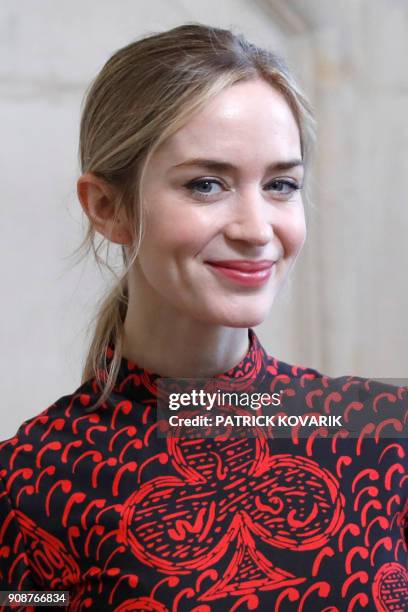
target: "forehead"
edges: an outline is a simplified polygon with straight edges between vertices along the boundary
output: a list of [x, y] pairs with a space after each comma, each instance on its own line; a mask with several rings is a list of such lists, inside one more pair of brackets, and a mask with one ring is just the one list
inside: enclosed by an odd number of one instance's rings
[[300, 138], [297, 123], [290, 108], [283, 95], [261, 79], [233, 84], [212, 99], [181, 128], [164, 143], [157, 152], [162, 156], [171, 156], [174, 165], [186, 157], [195, 156], [212, 157], [216, 155], [224, 158], [252, 162], [267, 160], [268, 164], [275, 159], [300, 157]]

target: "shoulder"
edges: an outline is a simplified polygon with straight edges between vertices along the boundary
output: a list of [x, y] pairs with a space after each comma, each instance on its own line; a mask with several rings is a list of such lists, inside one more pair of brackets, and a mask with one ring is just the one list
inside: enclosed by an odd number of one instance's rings
[[271, 382], [277, 390], [286, 391], [289, 398], [293, 398], [291, 409], [297, 400], [297, 408], [309, 411], [314, 410], [323, 414], [333, 414], [342, 415], [343, 423], [347, 429], [365, 436], [379, 438], [398, 438], [402, 439], [408, 437], [408, 386], [392, 384], [386, 381], [349, 375], [334, 377], [326, 375], [313, 368], [302, 366], [292, 365], [268, 356], [268, 370]]
[[408, 406], [408, 386], [395, 384], [390, 381], [350, 375], [336, 376], [327, 375], [315, 369], [315, 368], [302, 365], [293, 365], [268, 355], [267, 358], [267, 370], [270, 375], [275, 376], [283, 375], [294, 382], [302, 382], [302, 385], [306, 387], [306, 381], [310, 382], [310, 388], [319, 388], [340, 392], [349, 397], [352, 396], [367, 400], [371, 399], [372, 401], [387, 400], [392, 403], [396, 403], [400, 400], [404, 405]]
[[[72, 434], [73, 430], [78, 427], [78, 419], [89, 417], [93, 414], [86, 410], [95, 403], [98, 397], [93, 386], [93, 381], [88, 381], [69, 394], [62, 396], [42, 411], [22, 422], [13, 436], [0, 442], [0, 476], [6, 477], [17, 470], [34, 469], [41, 466], [42, 455], [46, 452], [61, 451], [63, 446], [68, 440], [66, 435], [68, 431]], [[20, 473], [24, 479], [25, 473]]]

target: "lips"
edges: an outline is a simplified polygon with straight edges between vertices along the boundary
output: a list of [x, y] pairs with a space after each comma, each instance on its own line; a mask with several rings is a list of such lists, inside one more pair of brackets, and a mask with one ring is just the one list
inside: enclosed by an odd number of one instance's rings
[[275, 262], [271, 260], [224, 260], [220, 261], [212, 261], [206, 262], [217, 276], [227, 279], [228, 283], [248, 287], [260, 287], [266, 283], [271, 275]]
[[207, 263], [213, 266], [249, 273], [249, 274], [259, 272], [271, 268], [274, 262], [271, 260], [221, 260], [217, 261], [208, 261]]

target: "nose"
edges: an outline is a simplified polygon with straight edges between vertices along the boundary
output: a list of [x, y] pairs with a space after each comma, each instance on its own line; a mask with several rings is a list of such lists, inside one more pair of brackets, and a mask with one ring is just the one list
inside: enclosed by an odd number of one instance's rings
[[262, 195], [252, 190], [238, 195], [231, 204], [231, 216], [224, 230], [225, 235], [231, 240], [239, 240], [259, 246], [263, 246], [270, 242], [274, 234], [273, 225], [270, 212], [270, 206], [264, 200]]

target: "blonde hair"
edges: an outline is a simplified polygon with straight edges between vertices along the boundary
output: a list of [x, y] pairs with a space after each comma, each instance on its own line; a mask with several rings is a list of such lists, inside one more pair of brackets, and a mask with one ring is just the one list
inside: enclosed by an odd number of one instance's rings
[[[115, 204], [115, 219], [119, 214], [127, 219], [135, 237], [129, 254], [122, 245], [123, 270], [114, 286], [103, 300], [95, 318], [96, 323], [82, 375], [82, 383], [93, 377], [102, 393], [96, 404], [97, 407], [108, 398], [115, 384], [122, 358], [123, 328], [128, 302], [128, 273], [137, 256], [143, 232], [142, 182], [145, 169], [153, 153], [161, 143], [180, 128], [212, 98], [226, 88], [240, 81], [262, 78], [283, 95], [291, 109], [299, 127], [302, 155], [306, 164], [313, 139], [314, 122], [310, 107], [281, 58], [249, 42], [241, 35], [227, 30], [199, 24], [186, 24], [158, 34], [147, 36], [120, 49], [108, 60], [87, 91], [84, 103], [80, 127], [80, 160], [82, 173], [91, 172], [119, 188], [120, 197]], [[86, 254], [92, 250], [98, 265], [102, 264], [112, 271], [107, 259], [100, 258], [99, 252], [104, 240], [95, 248], [95, 231], [90, 221], [86, 235], [77, 251], [86, 247]], [[115, 347], [107, 368], [106, 355], [109, 344]]]

